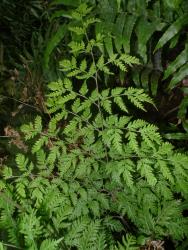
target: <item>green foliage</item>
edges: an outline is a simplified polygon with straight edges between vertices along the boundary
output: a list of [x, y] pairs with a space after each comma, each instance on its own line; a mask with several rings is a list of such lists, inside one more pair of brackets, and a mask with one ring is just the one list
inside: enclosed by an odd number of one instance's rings
[[[158, 74], [162, 75], [163, 71], [166, 78], [168, 72], [169, 76], [173, 77], [170, 87], [172, 88], [186, 76], [185, 69], [186, 65], [178, 74], [174, 76], [175, 71], [170, 72], [167, 66], [167, 69], [163, 69], [163, 65], [168, 63], [166, 58], [162, 58], [162, 51], [166, 46], [169, 41], [171, 50], [174, 46], [178, 44], [178, 40], [183, 34], [188, 21], [186, 9], [187, 8], [186, 1], [178, 1], [178, 4], [169, 4], [173, 1], [162, 1], [164, 2], [156, 1], [129, 1], [126, 3], [121, 3], [119, 10], [118, 8], [117, 1], [109, 1], [100, 1], [98, 9], [100, 14], [100, 18], [104, 21], [96, 25], [96, 31], [107, 30], [109, 31], [109, 37], [106, 43], [105, 42], [107, 52], [112, 54], [115, 49], [119, 52], [125, 51], [125, 53], [130, 53], [131, 50], [136, 52], [137, 55], [141, 58], [143, 65], [137, 73], [134, 72], [133, 80], [136, 85], [139, 86], [139, 84], [146, 89], [151, 91], [154, 96], [158, 93], [155, 87], [155, 85], [160, 83], [151, 81], [156, 78], [159, 80]], [[186, 58], [180, 51], [179, 60], [188, 62]], [[156, 32], [161, 32], [161, 37], [156, 44], [157, 37]], [[187, 38], [186, 37], [182, 45], [186, 46], [187, 42]], [[112, 43], [111, 49], [109, 49], [109, 44]], [[139, 73], [139, 77], [135, 76]], [[167, 52], [164, 57], [167, 57]], [[134, 38], [134, 43], [132, 42]]]
[[[63, 78], [48, 84], [48, 91], [46, 103], [51, 118], [48, 124], [43, 124], [41, 117], [37, 116], [34, 122], [22, 126], [21, 130], [29, 147], [28, 153], [17, 153], [14, 166], [4, 166], [1, 172], [2, 179], [1, 190], [2, 198], [0, 202], [0, 227], [4, 232], [3, 241], [8, 242], [19, 248], [30, 249], [100, 249], [129, 250], [138, 249], [136, 237], [140, 235], [153, 240], [165, 237], [170, 237], [175, 241], [183, 240], [187, 231], [187, 219], [183, 217], [183, 201], [187, 199], [187, 183], [188, 179], [187, 166], [188, 156], [175, 150], [171, 144], [163, 141], [156, 126], [134, 116], [135, 109], [145, 111], [144, 104], [153, 105], [151, 98], [141, 89], [120, 87], [113, 84], [116, 70], [127, 71], [130, 66], [140, 63], [137, 59], [124, 53], [111, 53], [108, 57], [100, 47], [106, 39], [104, 33], [93, 34], [90, 30], [99, 20], [95, 18], [90, 19], [91, 8], [82, 3], [78, 8], [70, 13], [75, 25], [71, 24], [69, 31], [74, 34], [74, 38], [69, 45], [69, 53], [60, 63], [60, 70], [65, 74]], [[123, 236], [121, 242], [113, 235], [118, 234]], [[136, 230], [135, 236], [130, 235]], [[78, 40], [81, 34], [82, 39]]]
[[122, 240], [123, 244], [123, 245], [119, 243], [117, 248], [116, 246], [114, 250], [138, 250], [138, 247], [134, 246], [136, 245], [136, 241], [134, 237], [130, 235], [127, 234], [126, 236], [126, 240], [125, 240], [124, 236]]
[[[87, 22], [91, 21], [96, 34], [107, 34], [101, 43], [101, 51], [106, 55], [111, 56], [117, 53], [121, 53], [129, 54], [130, 52], [139, 57], [141, 64], [136, 67], [137, 71], [128, 72], [124, 72], [124, 66], [120, 67], [119, 74], [119, 79], [122, 84], [130, 84], [129, 79], [131, 77], [131, 84], [144, 88], [148, 92], [149, 92], [155, 97], [161, 87], [165, 92], [167, 84], [170, 91], [173, 88], [186, 77], [187, 61], [187, 44], [186, 27], [188, 20], [186, 11], [188, 7], [186, 0], [176, 1], [157, 1], [147, 1], [143, 0], [127, 1], [106, 0], [98, 1], [92, 0], [84, 1], [79, 1], [75, 2], [69, 1], [52, 1], [52, 23], [59, 22], [61, 27], [64, 22], [71, 31], [72, 24], [76, 28], [71, 35], [73, 42], [72, 46], [81, 42], [83, 30], [80, 30], [80, 23], [81, 21], [79, 13], [83, 7], [77, 9], [76, 14], [73, 12], [74, 18], [72, 18], [72, 13], [79, 4], [88, 2], [93, 9], [89, 14]], [[55, 39], [56, 41], [49, 42], [54, 49], [60, 41], [65, 42], [70, 41], [70, 35], [67, 31], [65, 38], [65, 28], [62, 27], [64, 31], [62, 37], [60, 31], [55, 34], [52, 30], [52, 40]], [[47, 66], [49, 61], [48, 46], [47, 45], [45, 60]], [[63, 47], [62, 57], [66, 56], [68, 51]], [[94, 22], [95, 16], [99, 17], [100, 21]], [[80, 35], [75, 38], [75, 32]], [[175, 52], [176, 57], [170, 57]], [[83, 47], [77, 47], [78, 51]]]

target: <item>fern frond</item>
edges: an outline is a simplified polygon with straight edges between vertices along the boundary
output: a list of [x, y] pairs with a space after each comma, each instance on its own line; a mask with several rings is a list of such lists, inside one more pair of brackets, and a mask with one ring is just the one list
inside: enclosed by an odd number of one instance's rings
[[140, 170], [141, 176], [145, 177], [149, 185], [154, 186], [156, 185], [157, 181], [157, 180], [152, 170], [153, 170], [151, 166], [152, 162], [148, 159], [141, 159], [143, 160], [139, 160], [137, 164], [137, 169]]
[[[80, 70], [83, 72], [85, 72], [87, 68], [87, 63], [86, 59], [83, 59], [80, 64]], [[85, 85], [85, 84], [84, 83], [84, 85]]]
[[126, 135], [128, 138], [129, 143], [129, 147], [136, 153], [140, 152], [139, 151], [139, 147], [137, 139], [137, 134], [134, 132], [128, 132]]
[[21, 171], [25, 172], [27, 170], [28, 160], [23, 154], [17, 154], [16, 159], [16, 161], [17, 165], [20, 170]]
[[77, 34], [78, 35], [84, 35], [86, 31], [83, 27], [75, 26], [77, 27], [69, 27], [69, 30]]
[[32, 148], [32, 153], [35, 153], [41, 149], [43, 145], [47, 143], [48, 141], [48, 137], [46, 136], [42, 136], [42, 137], [38, 139], [35, 143]]
[[86, 83], [85, 81], [82, 85], [82, 86], [79, 91], [81, 93], [79, 94], [86, 95], [88, 92], [88, 88]]
[[169, 168], [169, 166], [168, 166], [166, 161], [161, 160], [157, 160], [157, 161], [159, 165], [160, 170], [163, 176], [172, 183], [174, 183], [174, 178]]
[[59, 151], [59, 147], [55, 146], [53, 146], [50, 150], [50, 151], [47, 158], [47, 163], [51, 164], [51, 165], [55, 163], [56, 159], [58, 159], [58, 158], [60, 155]]
[[142, 89], [135, 89], [131, 87], [126, 90], [128, 91], [125, 91], [125, 95], [126, 94], [128, 99], [138, 108], [145, 111], [145, 107], [144, 109], [143, 103], [146, 102], [154, 105], [152, 100], [147, 94], [146, 95]]
[[115, 96], [114, 101], [118, 106], [121, 110], [127, 113], [128, 113], [128, 110], [126, 106], [123, 101], [122, 97], [116, 97]]
[[35, 119], [34, 123], [34, 127], [35, 131], [38, 131], [36, 132], [41, 133], [43, 125], [42, 127], [42, 118], [39, 116], [38, 115]]
[[101, 104], [104, 109], [104, 110], [110, 114], [112, 114], [112, 102], [109, 100], [105, 100], [101, 102]]
[[135, 57], [131, 56], [127, 54], [122, 54], [120, 57], [120, 61], [121, 59], [124, 63], [130, 65], [128, 66], [132, 66], [134, 64], [140, 64], [139, 59]]
[[153, 147], [154, 147], [154, 146], [153, 142], [157, 143], [159, 146], [161, 143], [161, 137], [159, 133], [157, 131], [157, 127], [151, 124], [149, 124], [139, 129], [139, 133], [140, 132], [143, 139], [148, 145], [148, 146]]
[[26, 198], [26, 192], [24, 183], [20, 182], [17, 182], [16, 185], [16, 194], [19, 200], [19, 198]]
[[121, 153], [123, 152], [122, 143], [122, 131], [120, 129], [116, 129], [113, 131], [113, 135], [112, 144], [117, 151], [117, 152]]
[[85, 45], [83, 41], [79, 42], [77, 42], [71, 41], [68, 45], [70, 48], [72, 53], [75, 54], [73, 53], [83, 52], [85, 49]]
[[30, 247], [31, 246], [36, 247], [36, 244], [35, 239], [42, 234], [42, 227], [40, 223], [40, 217], [38, 217], [37, 218], [36, 213], [33, 209], [30, 214], [24, 214], [20, 222], [20, 234], [21, 232], [24, 236], [24, 238], [26, 246]]
[[57, 250], [58, 248], [58, 246], [62, 240], [62, 238], [61, 238], [57, 240], [47, 239], [42, 242], [40, 246], [40, 250]]
[[126, 233], [126, 238], [123, 237], [122, 240], [122, 244], [120, 243], [118, 243], [118, 247], [115, 247], [114, 250], [136, 250], [140, 249], [136, 246], [136, 238], [134, 236], [127, 234]]

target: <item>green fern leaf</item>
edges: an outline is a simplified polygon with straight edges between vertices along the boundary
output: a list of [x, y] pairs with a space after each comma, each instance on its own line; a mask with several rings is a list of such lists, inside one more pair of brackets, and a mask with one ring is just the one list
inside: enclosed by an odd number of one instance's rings
[[142, 89], [134, 89], [130, 87], [131, 88], [129, 88], [125, 91], [125, 95], [126, 94], [128, 99], [138, 108], [145, 111], [145, 109], [143, 105], [144, 102], [150, 103], [154, 105], [152, 100], [147, 94], [146, 95]]
[[104, 57], [102, 54], [97, 63], [97, 65], [98, 69], [99, 67], [99, 70], [102, 70], [104, 66]]
[[130, 65], [128, 66], [132, 66], [134, 64], [140, 64], [139, 59], [135, 57], [131, 56], [127, 54], [122, 54], [119, 59], [124, 62], [124, 63]]
[[120, 128], [124, 128], [126, 124], [127, 125], [129, 123], [132, 117], [130, 116], [122, 116], [119, 118], [118, 125]]
[[148, 126], [144, 126], [144, 127], [139, 129], [139, 133], [140, 132], [143, 139], [150, 147], [154, 147], [154, 146], [153, 142], [157, 143], [159, 146], [161, 143], [161, 137], [159, 133], [157, 131], [157, 127], [151, 124], [146, 125]]
[[118, 96], [121, 94], [122, 94], [122, 93], [124, 90], [124, 88], [118, 87], [114, 88], [111, 90], [111, 93], [113, 97]]
[[76, 69], [74, 70], [73, 70], [69, 73], [66, 75], [69, 77], [73, 77], [77, 76], [81, 73], [80, 69]]
[[115, 129], [114, 132], [113, 137], [112, 144], [117, 151], [117, 152], [121, 153], [123, 152], [122, 145], [122, 131], [119, 129]]
[[59, 79], [58, 81], [49, 83], [48, 86], [48, 88], [52, 91], [59, 91], [59, 89], [61, 89], [63, 85], [63, 81]]
[[34, 126], [35, 130], [39, 133], [41, 133], [42, 129], [42, 118], [39, 116], [38, 115], [35, 119]]
[[128, 132], [127, 135], [129, 141], [129, 145], [132, 150], [137, 153], [139, 152], [139, 148], [137, 138], [137, 134], [133, 132]]
[[85, 45], [83, 41], [79, 42], [77, 42], [71, 41], [68, 45], [71, 49], [71, 53], [72, 53], [75, 54], [73, 53], [83, 52], [85, 49]]
[[60, 105], [62, 105], [62, 109], [64, 104], [65, 105], [67, 102], [76, 98], [76, 93], [72, 92], [72, 93], [66, 95], [60, 98], [59, 98], [57, 103]]
[[85, 96], [88, 92], [88, 90], [86, 82], [85, 81], [82, 85], [81, 89], [79, 90], [80, 94], [84, 95]]
[[11, 178], [13, 174], [12, 172], [12, 168], [5, 166], [3, 169], [2, 173], [5, 180]]
[[84, 27], [87, 28], [89, 27], [87, 26], [91, 26], [90, 25], [101, 21], [99, 20], [101, 19], [95, 18], [91, 17], [93, 18], [87, 18], [84, 24]]
[[120, 68], [121, 71], [126, 72], [127, 70], [127, 68], [123, 62], [119, 59], [117, 60], [116, 60], [113, 62], [116, 66]]
[[136, 240], [134, 236], [127, 234], [126, 235], [126, 240], [123, 236], [122, 243], [123, 244], [118, 243], [118, 247], [114, 247], [116, 248], [113, 250], [136, 250], [140, 249], [136, 246]]
[[62, 237], [61, 239], [55, 240], [47, 239], [42, 242], [40, 248], [40, 250], [56, 250], [60, 248], [58, 246], [62, 240]]
[[117, 96], [117, 97], [114, 98], [114, 101], [118, 106], [121, 110], [128, 113], [128, 110], [126, 106], [123, 101], [122, 97]]
[[166, 162], [161, 160], [156, 161], [158, 162], [162, 175], [168, 180], [172, 183], [174, 184], [174, 178], [169, 168], [170, 167], [168, 167]]
[[56, 160], [60, 155], [59, 151], [59, 147], [53, 146], [52, 149], [51, 148], [47, 158], [47, 163], [52, 164], [54, 164]]
[[48, 137], [44, 136], [42, 137], [36, 141], [32, 148], [32, 153], [35, 153], [41, 149], [43, 145], [47, 143], [48, 141]]
[[87, 63], [86, 59], [85, 59], [81, 61], [80, 68], [81, 71], [85, 71], [87, 67]]
[[140, 160], [138, 161], [138, 165], [137, 167], [139, 171], [140, 169], [141, 175], [141, 176], [145, 177], [149, 185], [154, 186], [156, 185], [157, 181], [157, 180], [154, 174], [153, 173], [151, 165], [153, 163], [148, 159], [142, 159], [144, 160]]
[[16, 162], [19, 169], [21, 171], [25, 172], [27, 170], [28, 160], [23, 154], [17, 154], [16, 158]]
[[105, 100], [101, 102], [102, 107], [106, 110], [105, 111], [109, 113], [110, 114], [112, 114], [112, 102], [109, 100]]
[[24, 198], [26, 198], [25, 185], [23, 183], [19, 182], [17, 182], [16, 185], [16, 193], [19, 197]]
[[84, 35], [85, 33], [85, 29], [82, 27], [76, 26], [78, 27], [69, 27], [69, 30], [77, 34], [78, 35]]

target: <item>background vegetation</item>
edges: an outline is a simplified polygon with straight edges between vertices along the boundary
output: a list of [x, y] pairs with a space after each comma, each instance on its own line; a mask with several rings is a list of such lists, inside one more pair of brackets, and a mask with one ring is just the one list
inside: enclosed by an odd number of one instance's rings
[[187, 152], [188, 128], [187, 108], [188, 104], [188, 2], [184, 0], [127, 0], [54, 0], [49, 2], [44, 0], [2, 0], [0, 4], [0, 27], [1, 31], [0, 44], [0, 160], [0, 249], [51, 249], [112, 249], [116, 250], [155, 249], [188, 249], [187, 235], [188, 229], [187, 213], [188, 209], [188, 156]]

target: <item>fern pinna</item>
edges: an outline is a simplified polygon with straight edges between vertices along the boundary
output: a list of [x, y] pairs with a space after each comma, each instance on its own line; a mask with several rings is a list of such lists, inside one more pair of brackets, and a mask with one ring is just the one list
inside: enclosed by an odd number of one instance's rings
[[187, 166], [188, 159], [187, 155], [176, 151], [172, 145], [162, 139], [156, 126], [140, 119], [135, 119], [133, 115], [135, 108], [145, 111], [144, 104], [154, 105], [151, 99], [142, 89], [129, 88], [114, 86], [115, 74], [118, 70], [126, 71], [131, 66], [139, 63], [138, 59], [125, 54], [112, 54], [108, 57], [105, 56], [102, 45], [105, 38], [104, 34], [91, 35], [92, 25], [100, 20], [90, 17], [91, 8], [84, 4], [70, 14], [74, 22], [68, 27], [74, 38], [69, 44], [70, 52], [65, 59], [60, 62], [60, 69], [64, 74], [64, 78], [50, 83], [46, 104], [51, 118], [48, 125], [43, 124], [41, 117], [37, 116], [34, 122], [22, 126], [21, 130], [25, 136], [25, 140], [31, 146], [27, 154], [20, 153], [16, 157], [16, 166], [4, 166], [1, 172], [3, 178], [0, 182], [1, 195], [0, 208], [1, 215], [0, 220], [1, 236], [3, 240], [0, 247], [5, 250], [9, 243], [14, 247], [24, 249], [85, 249], [136, 250], [141, 243], [141, 237], [143, 246], [149, 240], [156, 240], [170, 237], [176, 241], [184, 239], [187, 229], [187, 220], [183, 217], [182, 212], [186, 205], [185, 201], [187, 197]]

